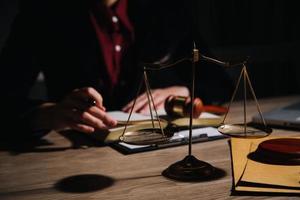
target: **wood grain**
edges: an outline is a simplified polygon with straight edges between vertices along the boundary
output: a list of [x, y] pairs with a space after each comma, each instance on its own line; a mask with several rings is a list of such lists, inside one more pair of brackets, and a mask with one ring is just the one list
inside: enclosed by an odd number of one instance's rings
[[[194, 144], [192, 150], [194, 156], [224, 170], [227, 175], [217, 180], [194, 183], [177, 182], [161, 176], [161, 172], [171, 164], [184, 158], [187, 154], [188, 149], [187, 146], [182, 146], [135, 154], [128, 155], [124, 155], [113, 149], [108, 146], [98, 145], [94, 142], [83, 136], [78, 138], [79, 142], [70, 142], [67, 135], [52, 132], [44, 138], [49, 143], [45, 145], [33, 148], [25, 148], [18, 151], [7, 148], [2, 148], [0, 155], [0, 200], [23, 200], [71, 199], [75, 200], [80, 199], [154, 199], [244, 199], [299, 199], [299, 197], [293, 197], [279, 196], [275, 197], [265, 196], [235, 196], [231, 195], [231, 187], [232, 183], [229, 148], [228, 147], [228, 139], [224, 139], [208, 142]], [[290, 103], [300, 98], [296, 96], [271, 99], [264, 99], [260, 100], [262, 110], [266, 111], [272, 108]], [[228, 120], [242, 120], [243, 115], [242, 108], [238, 102], [233, 104]], [[82, 187], [87, 184], [93, 184], [99, 188], [94, 190], [83, 192], [77, 189], [81, 182], [82, 180]], [[278, 130], [274, 130], [273, 135], [300, 135], [298, 131]], [[256, 112], [254, 105], [248, 108], [249, 114], [249, 120]], [[72, 179], [70, 189], [65, 182]], [[85, 179], [75, 181], [78, 177], [85, 177]], [[65, 183], [64, 187], [60, 186]]]

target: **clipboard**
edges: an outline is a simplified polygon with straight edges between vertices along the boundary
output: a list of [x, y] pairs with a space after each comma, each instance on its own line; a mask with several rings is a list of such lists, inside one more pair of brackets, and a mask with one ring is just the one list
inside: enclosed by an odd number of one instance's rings
[[[96, 132], [90, 135], [95, 139], [107, 144], [116, 149], [122, 153], [126, 154], [135, 153], [177, 146], [184, 145], [188, 143], [188, 137], [189, 133], [188, 126], [184, 126], [184, 124], [188, 124], [188, 118], [179, 118], [173, 120], [174, 123], [182, 125], [181, 127], [167, 143], [155, 145], [131, 145], [124, 143], [120, 142], [119, 139], [123, 132], [125, 126], [118, 127], [108, 130], [108, 132]], [[212, 127], [200, 127], [194, 126], [197, 127], [193, 129], [193, 143], [209, 141], [224, 138], [225, 136], [219, 133], [216, 128]], [[214, 114], [203, 112], [198, 119], [194, 119], [196, 122], [200, 120], [205, 120], [207, 125], [212, 125], [222, 121], [221, 120], [220, 116]], [[121, 111], [112, 111], [107, 113], [112, 117], [123, 122], [128, 120], [128, 114]], [[134, 113], [132, 113], [131, 120], [142, 121], [151, 119], [150, 115], [145, 115]], [[142, 128], [151, 128], [153, 123], [141, 123], [138, 125], [132, 126], [128, 126], [126, 130], [130, 131], [131, 129]], [[166, 116], [164, 110], [159, 111], [159, 115]]]
[[[172, 138], [167, 143], [151, 145], [135, 145], [127, 144], [122, 142], [114, 143], [111, 144], [112, 147], [124, 154], [129, 154], [142, 152], [156, 150], [171, 147], [179, 146], [188, 144], [188, 138], [189, 130], [181, 130], [183, 131], [176, 132]], [[192, 142], [194, 143], [205, 142], [220, 139], [225, 138], [225, 136], [219, 133], [216, 128], [212, 127], [203, 127], [205, 128], [201, 128], [193, 129], [193, 133]]]

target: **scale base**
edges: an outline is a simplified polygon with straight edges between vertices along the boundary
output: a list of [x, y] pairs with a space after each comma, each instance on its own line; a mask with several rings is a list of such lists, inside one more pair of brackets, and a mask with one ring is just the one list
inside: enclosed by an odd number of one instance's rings
[[166, 169], [162, 172], [162, 175], [168, 178], [180, 181], [187, 181], [185, 182], [192, 181], [202, 181], [209, 180], [214, 178], [217, 171], [213, 166], [203, 161], [199, 160], [192, 155], [188, 155], [182, 160], [175, 163], [171, 165]]

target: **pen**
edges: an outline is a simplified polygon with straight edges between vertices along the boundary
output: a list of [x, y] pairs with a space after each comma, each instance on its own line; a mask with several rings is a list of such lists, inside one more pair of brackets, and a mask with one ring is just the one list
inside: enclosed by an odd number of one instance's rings
[[[91, 98], [90, 98], [86, 100], [88, 108], [89, 107], [96, 106], [97, 104], [96, 100], [95, 100]], [[104, 106], [103, 105], [100, 107], [99, 108], [104, 111], [106, 110]]]
[[88, 107], [89, 106], [95, 106], [96, 105], [96, 101], [93, 99], [91, 98], [87, 100]]

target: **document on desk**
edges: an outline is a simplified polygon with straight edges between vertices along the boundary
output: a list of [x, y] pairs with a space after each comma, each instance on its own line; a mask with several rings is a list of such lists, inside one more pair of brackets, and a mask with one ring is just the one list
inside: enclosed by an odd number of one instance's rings
[[265, 140], [274, 138], [276, 137], [269, 137], [261, 139], [245, 139], [231, 138], [231, 146], [232, 164], [234, 179], [234, 191], [260, 192], [283, 193], [300, 193], [300, 165], [295, 164], [291, 165], [285, 164], [286, 165], [264, 163], [250, 159], [249, 154], [255, 152], [259, 144]]
[[[112, 144], [126, 153], [134, 153], [144, 151], [157, 149], [180, 145], [188, 143], [189, 134], [189, 130], [182, 130], [175, 133], [171, 139], [167, 143], [156, 145], [133, 145], [121, 142]], [[224, 136], [218, 132], [216, 128], [210, 127], [205, 127], [201, 128], [197, 128], [193, 129], [192, 136], [192, 142], [202, 142], [222, 138], [224, 138]], [[126, 121], [128, 120], [128, 113], [123, 113], [119, 111], [115, 111], [113, 112], [109, 112], [108, 114], [117, 120]], [[124, 129], [124, 126], [119, 128], [109, 130], [113, 133], [110, 137], [107, 137], [107, 141], [116, 139], [115, 136], [119, 137], [121, 133]], [[151, 119], [151, 117], [147, 115], [144, 115], [133, 113], [130, 120], [132, 121], [136, 120], [140, 120]], [[200, 116], [200, 118], [220, 118], [219, 116], [209, 113], [203, 112]], [[164, 114], [161, 110], [159, 114]]]
[[[188, 142], [189, 134], [189, 130], [183, 130], [185, 131], [181, 131], [174, 133], [173, 137], [166, 143], [154, 145], [133, 145], [121, 142], [114, 144], [121, 148], [121, 150], [125, 151], [127, 153], [133, 153], [143, 151], [151, 150], [181, 145], [189, 143]], [[198, 142], [203, 142], [217, 139], [224, 138], [224, 136], [218, 132], [216, 128], [210, 127], [204, 127], [206, 128], [201, 128], [193, 129], [192, 135], [192, 139], [193, 143]]]
[[[115, 128], [109, 129], [109, 131], [105, 133], [103, 132], [96, 132], [93, 134], [91, 136], [98, 140], [103, 141], [106, 143], [114, 143], [118, 141], [124, 130], [124, 125], [121, 125]], [[140, 128], [144, 129], [151, 128], [152, 128], [152, 125], [151, 121], [146, 121], [151, 119], [151, 116], [147, 115], [144, 115], [136, 113], [132, 113], [131, 117], [130, 118], [131, 125], [127, 125], [127, 131], [135, 131]], [[121, 111], [112, 111], [107, 113], [119, 122], [122, 122], [119, 124], [124, 124], [127, 122], [129, 114]], [[210, 113], [204, 112], [200, 115], [199, 119], [206, 119], [214, 121], [219, 121], [222, 119], [218, 116]], [[137, 124], [133, 125], [131, 123], [135, 121], [140, 121], [138, 125]], [[184, 120], [179, 122], [183, 124], [184, 124], [188, 122], [189, 121]], [[159, 111], [159, 112], [162, 116], [166, 113], [163, 111]], [[167, 121], [165, 119], [163, 125], [167, 125]], [[157, 128], [158, 126], [158, 121], [154, 123]], [[147, 120], [143, 122], [142, 120]], [[184, 119], [186, 118], [181, 118]]]
[[[106, 113], [110, 116], [119, 121], [127, 121], [129, 116], [129, 114], [121, 111], [111, 111]], [[142, 120], [151, 119], [151, 116], [149, 115], [145, 115], [136, 113], [132, 113], [130, 120]], [[217, 115], [206, 112], [202, 112], [199, 118], [219, 118], [219, 116]], [[158, 110], [158, 115], [163, 116], [161, 115], [166, 115], [166, 112], [163, 110]]]
[[[129, 114], [121, 111], [111, 111], [107, 113], [107, 114], [118, 121], [127, 121], [129, 116]], [[131, 121], [138, 120], [144, 120], [151, 119], [151, 116], [147, 115], [144, 115], [136, 113], [132, 113], [131, 117], [130, 118]]]

